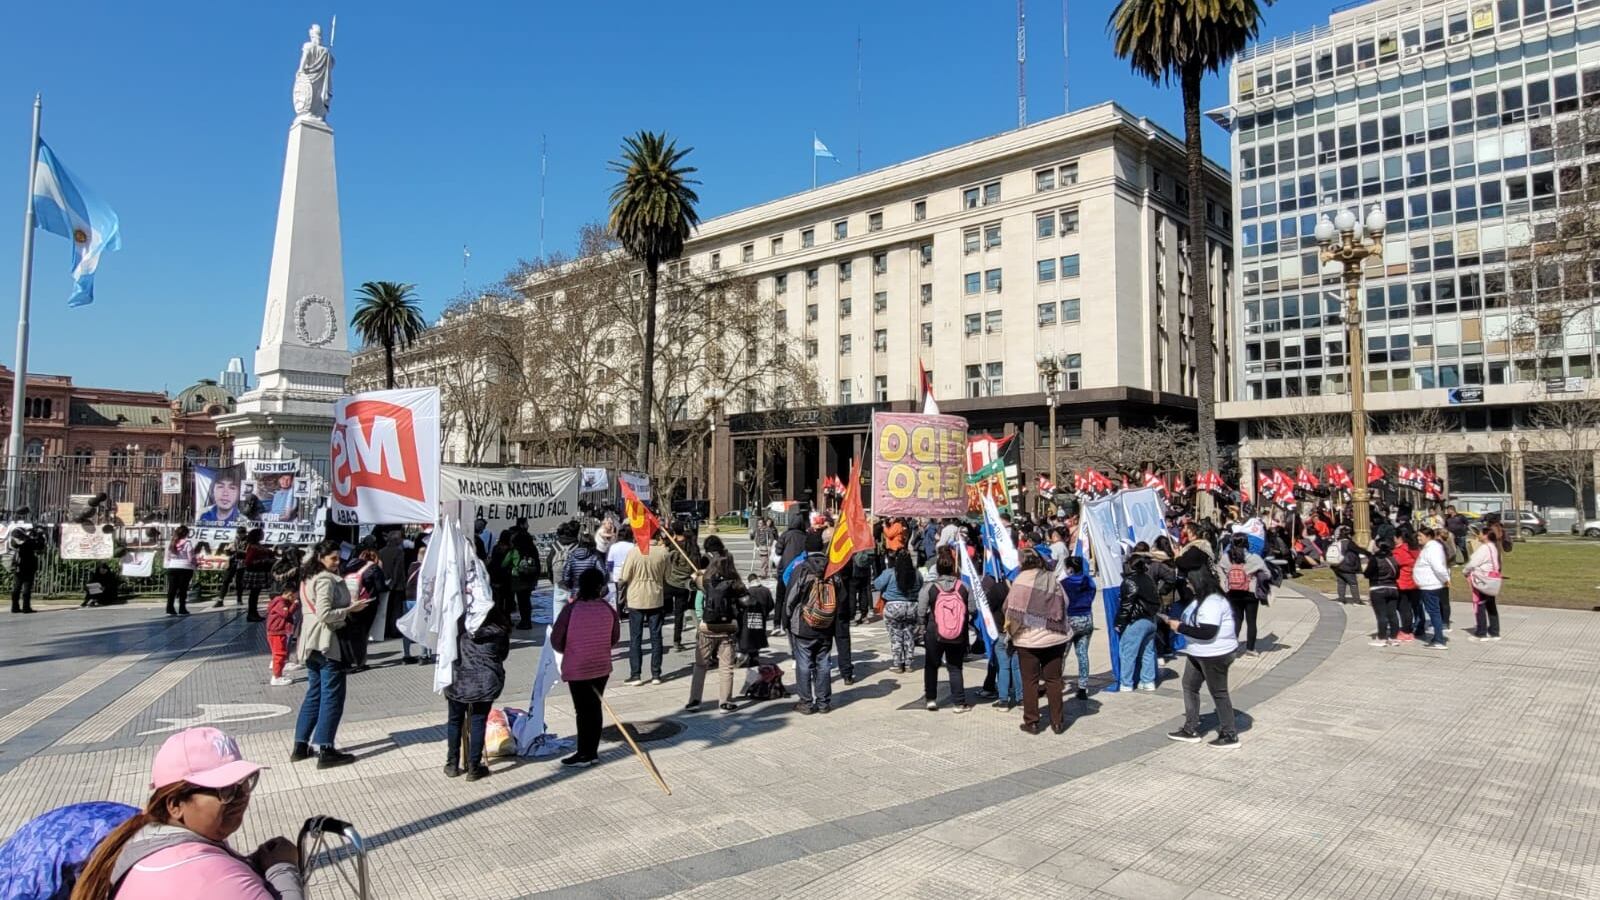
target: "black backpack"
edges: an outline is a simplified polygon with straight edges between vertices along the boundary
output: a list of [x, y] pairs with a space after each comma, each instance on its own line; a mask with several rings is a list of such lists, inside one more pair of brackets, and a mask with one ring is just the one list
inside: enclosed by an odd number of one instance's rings
[[736, 581], [724, 580], [712, 583], [706, 591], [701, 613], [702, 622], [712, 631], [732, 631], [736, 623], [736, 613], [734, 593], [737, 587]]

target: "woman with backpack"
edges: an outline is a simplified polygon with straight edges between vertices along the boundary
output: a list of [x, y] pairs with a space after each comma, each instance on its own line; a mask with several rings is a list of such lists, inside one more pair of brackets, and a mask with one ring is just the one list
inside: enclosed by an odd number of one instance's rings
[[1370, 557], [1365, 573], [1369, 583], [1369, 596], [1377, 623], [1377, 636], [1369, 642], [1369, 646], [1382, 647], [1398, 645], [1400, 589], [1398, 584], [1403, 570], [1394, 554], [1395, 547], [1391, 543], [1384, 541], [1378, 543], [1375, 553]]
[[945, 546], [936, 549], [935, 581], [927, 585], [918, 598], [917, 619], [925, 623], [926, 635], [924, 671], [925, 700], [928, 711], [937, 711], [938, 670], [942, 664], [947, 671], [954, 712], [963, 713], [973, 709], [965, 695], [962, 670], [969, 643], [968, 626], [976, 610], [976, 598], [959, 579], [955, 547]]
[[1004, 627], [1017, 654], [1022, 678], [1023, 732], [1036, 735], [1043, 731], [1039, 707], [1040, 681], [1044, 682], [1051, 728], [1058, 735], [1067, 728], [1064, 706], [1062, 669], [1067, 645], [1072, 637], [1067, 612], [1067, 599], [1061, 585], [1036, 550], [1019, 552], [1019, 572], [1006, 597]]
[[917, 599], [923, 587], [922, 578], [915, 565], [910, 551], [903, 548], [892, 554], [887, 568], [877, 578], [872, 586], [883, 605], [883, 617], [891, 647], [891, 662], [895, 672], [906, 673], [914, 656], [918, 618]]
[[1270, 582], [1271, 572], [1261, 557], [1249, 551], [1248, 537], [1244, 534], [1235, 534], [1231, 537], [1226, 556], [1221, 565], [1223, 587], [1232, 610], [1234, 623], [1245, 621], [1248, 632], [1245, 653], [1246, 657], [1256, 657], [1257, 618], [1262, 592], [1268, 588], [1263, 582]]
[[690, 688], [690, 697], [684, 709], [691, 711], [698, 709], [710, 660], [716, 658], [719, 672], [720, 690], [720, 710], [730, 712], [738, 709], [732, 701], [735, 646], [741, 613], [741, 601], [748, 592], [737, 572], [737, 568], [720, 538], [714, 535], [707, 538], [705, 545], [707, 560], [705, 570], [696, 576], [705, 596], [697, 631], [697, 643]]
[[1498, 521], [1490, 523], [1483, 528], [1478, 541], [1463, 569], [1463, 574], [1470, 586], [1475, 616], [1475, 629], [1469, 633], [1469, 638], [1476, 641], [1496, 641], [1501, 640], [1497, 601], [1502, 585], [1501, 562], [1500, 556], [1504, 545], [1503, 527]]
[[1094, 630], [1093, 606], [1097, 591], [1097, 586], [1092, 577], [1085, 570], [1083, 558], [1076, 556], [1068, 556], [1065, 561], [1066, 576], [1061, 581], [1068, 600], [1068, 621], [1073, 637], [1072, 642], [1078, 664], [1078, 677], [1076, 699], [1084, 701], [1088, 698], [1090, 637]]

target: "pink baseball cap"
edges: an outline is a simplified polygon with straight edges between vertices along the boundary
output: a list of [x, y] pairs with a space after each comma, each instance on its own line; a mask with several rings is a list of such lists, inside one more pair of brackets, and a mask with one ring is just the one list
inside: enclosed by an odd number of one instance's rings
[[234, 738], [213, 727], [194, 727], [171, 735], [157, 752], [152, 768], [151, 788], [156, 789], [182, 781], [206, 788], [220, 788], [235, 784], [256, 773], [264, 767], [244, 759]]

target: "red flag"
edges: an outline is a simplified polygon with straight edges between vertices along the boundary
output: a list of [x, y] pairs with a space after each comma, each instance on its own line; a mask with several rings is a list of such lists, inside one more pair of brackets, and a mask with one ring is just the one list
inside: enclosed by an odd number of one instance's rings
[[1185, 483], [1183, 476], [1179, 473], [1174, 475], [1172, 479], [1171, 489], [1172, 493], [1177, 494], [1185, 493], [1187, 489]]
[[1314, 491], [1320, 487], [1320, 483], [1313, 473], [1306, 466], [1300, 466], [1297, 471], [1296, 476], [1296, 487], [1303, 490], [1310, 491]]
[[1384, 480], [1385, 475], [1385, 470], [1372, 458], [1368, 456], [1367, 463], [1367, 480], [1369, 484]]
[[1350, 490], [1353, 486], [1353, 480], [1346, 469], [1340, 464], [1336, 463], [1325, 466], [1325, 476], [1330, 486], [1337, 489]]
[[933, 386], [928, 373], [919, 357], [919, 364], [920, 380], [923, 397], [923, 413], [929, 415], [939, 415], [939, 409], [933, 391]]
[[835, 529], [832, 541], [828, 549], [828, 564], [824, 578], [832, 575], [851, 561], [856, 553], [874, 545], [871, 527], [867, 523], [861, 498], [860, 479], [861, 458], [858, 456], [853, 460], [849, 482], [845, 487], [841, 511], [841, 519]]
[[1056, 489], [1056, 485], [1042, 474], [1037, 475], [1037, 488], [1042, 493], [1053, 493]]
[[1274, 479], [1270, 472], [1263, 471], [1258, 474], [1258, 486], [1257, 495], [1264, 497], [1273, 494]]
[[1289, 475], [1281, 470], [1274, 470], [1272, 480], [1272, 495], [1279, 503], [1292, 504], [1294, 500], [1294, 484]]
[[1433, 500], [1439, 500], [1443, 499], [1443, 486], [1433, 469], [1429, 468], [1425, 473], [1425, 483], [1424, 494], [1426, 499]]
[[651, 539], [662, 523], [638, 498], [626, 481], [619, 479], [624, 505], [625, 516], [634, 535], [634, 542], [643, 553], [649, 553]]
[[1157, 488], [1164, 492], [1166, 491], [1166, 485], [1163, 479], [1152, 471], [1147, 470], [1143, 476], [1143, 486], [1149, 488]]

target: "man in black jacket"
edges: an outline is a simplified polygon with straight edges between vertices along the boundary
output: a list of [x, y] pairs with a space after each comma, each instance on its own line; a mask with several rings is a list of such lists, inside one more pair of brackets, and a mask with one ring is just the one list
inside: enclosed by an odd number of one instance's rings
[[828, 713], [831, 709], [830, 652], [839, 618], [845, 615], [842, 603], [844, 588], [838, 575], [830, 579], [836, 598], [841, 599], [841, 608], [836, 609], [835, 620], [823, 629], [813, 628], [802, 612], [815, 587], [823, 579], [827, 564], [827, 557], [821, 535], [817, 533], [808, 533], [805, 538], [804, 557], [793, 576], [783, 617], [791, 630], [790, 645], [795, 664], [797, 711], [808, 715], [815, 712]]
[[12, 527], [9, 538], [9, 547], [13, 555], [13, 585], [11, 599], [11, 613], [30, 614], [34, 612], [31, 603], [31, 599], [38, 568], [38, 561], [43, 542], [36, 527], [26, 521], [29, 510], [25, 507], [18, 512], [19, 522]]
[[798, 508], [790, 513], [787, 530], [780, 536], [777, 547], [780, 554], [778, 570], [778, 582], [776, 594], [775, 619], [773, 633], [778, 635], [787, 627], [786, 616], [779, 616], [778, 611], [787, 609], [786, 599], [788, 595], [787, 586], [783, 579], [783, 575], [794, 560], [805, 553], [808, 535], [806, 514], [804, 508]]

